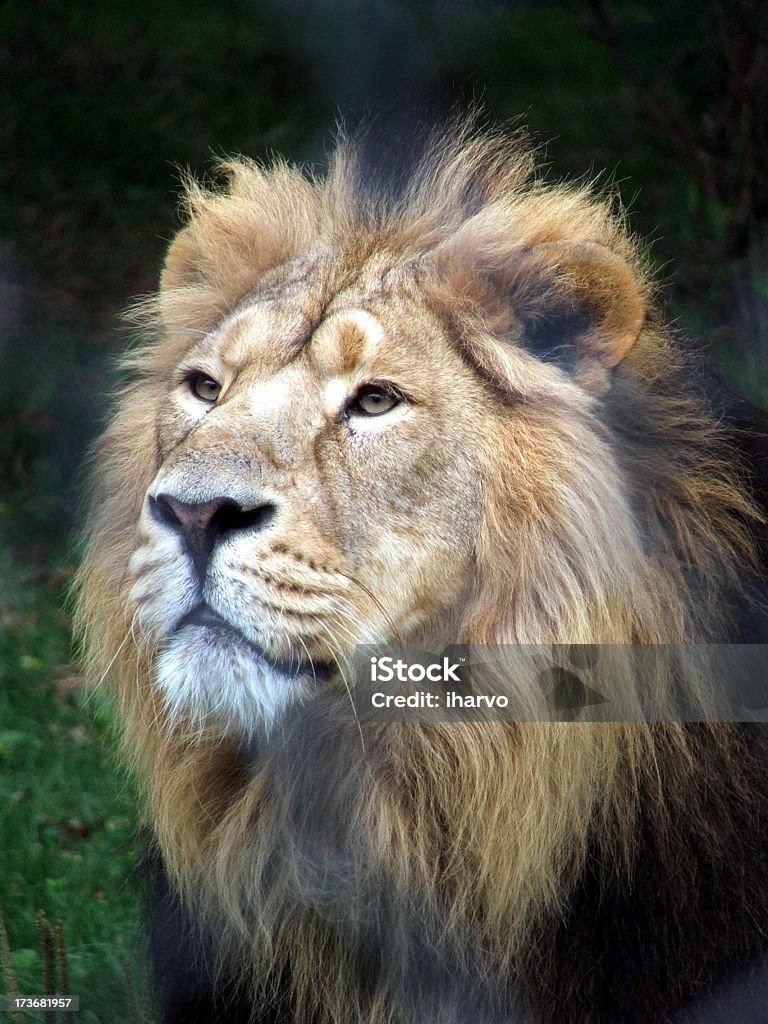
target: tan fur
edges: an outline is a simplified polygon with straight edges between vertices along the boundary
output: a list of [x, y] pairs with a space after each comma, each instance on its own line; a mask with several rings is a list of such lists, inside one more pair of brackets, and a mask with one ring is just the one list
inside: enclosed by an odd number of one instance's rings
[[[176, 886], [204, 912], [244, 971], [261, 976], [290, 962], [298, 1005], [317, 1008], [322, 1020], [390, 1022], [393, 1011], [379, 999], [357, 1006], [341, 947], [318, 915], [293, 909], [287, 876], [265, 889], [264, 863], [281, 842], [280, 804], [269, 768], [244, 777], [236, 743], [215, 722], [171, 721], [153, 680], [154, 639], [133, 622], [129, 559], [145, 540], [137, 526], [147, 490], [161, 467], [226, 483], [241, 471], [227, 462], [235, 448], [259, 465], [269, 494], [300, 496], [285, 532], [255, 542], [250, 574], [264, 608], [290, 609], [260, 641], [283, 654], [301, 641], [315, 658], [343, 657], [352, 641], [443, 639], [499, 643], [661, 643], [718, 638], [720, 587], [737, 580], [752, 551], [743, 523], [754, 513], [737, 479], [738, 469], [707, 412], [680, 390], [674, 342], [658, 322], [641, 258], [611, 202], [582, 187], [546, 185], [534, 177], [528, 152], [502, 137], [475, 137], [469, 130], [438, 138], [406, 197], [391, 203], [360, 193], [353, 146], [341, 146], [327, 177], [317, 180], [281, 163], [267, 169], [240, 158], [225, 166], [226, 186], [209, 191], [188, 183], [188, 223], [171, 245], [158, 298], [144, 307], [150, 338], [126, 363], [135, 374], [100, 445], [89, 545], [81, 577], [80, 623], [91, 679], [107, 678], [123, 724], [125, 750], [141, 783], [144, 809]], [[592, 838], [615, 850], [617, 870], [631, 854], [638, 779], [653, 780], [660, 762], [684, 779], [695, 759], [681, 727], [586, 723], [368, 726], [363, 753], [352, 721], [338, 726], [359, 780], [349, 797], [349, 818], [373, 859], [397, 886], [430, 891], [455, 929], [475, 938], [497, 964], [523, 962], [528, 929], [564, 902]], [[331, 380], [401, 379], [417, 413], [359, 465], [325, 427], [338, 407]], [[570, 376], [533, 358], [522, 344], [527, 326], [543, 319], [552, 303], [587, 311], [575, 337], [576, 365]], [[600, 421], [599, 405], [618, 366], [656, 443], [635, 438], [618, 455]], [[208, 420], [192, 420], [176, 380], [180, 366], [196, 365], [223, 383], [223, 398]], [[383, 329], [383, 338], [347, 314], [368, 310]], [[479, 200], [468, 211], [465, 198], [471, 183]]]

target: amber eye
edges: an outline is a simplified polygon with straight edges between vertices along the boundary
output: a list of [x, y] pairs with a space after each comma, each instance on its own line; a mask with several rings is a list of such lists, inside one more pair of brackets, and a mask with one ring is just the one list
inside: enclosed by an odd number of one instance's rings
[[401, 398], [392, 391], [380, 385], [369, 385], [359, 390], [347, 407], [348, 414], [372, 417], [381, 415], [390, 411], [401, 403]]
[[202, 373], [194, 373], [189, 378], [189, 384], [191, 389], [195, 396], [204, 401], [210, 403], [216, 402], [220, 394], [221, 389], [221, 385], [213, 379]]

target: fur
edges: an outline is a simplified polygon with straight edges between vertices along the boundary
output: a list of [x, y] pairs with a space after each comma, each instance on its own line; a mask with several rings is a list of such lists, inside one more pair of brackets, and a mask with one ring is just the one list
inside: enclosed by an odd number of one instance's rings
[[[762, 574], [763, 519], [738, 442], [691, 384], [692, 366], [658, 312], [642, 256], [613, 201], [586, 186], [544, 184], [521, 141], [464, 127], [434, 137], [407, 178], [382, 192], [370, 181], [362, 147], [342, 141], [325, 178], [237, 158], [226, 165], [220, 189], [187, 182], [187, 223], [170, 247], [159, 294], [139, 310], [148, 340], [125, 360], [132, 377], [98, 448], [78, 620], [90, 677], [108, 680], [122, 723], [123, 749], [140, 782], [144, 813], [175, 899], [208, 935], [222, 987], [266, 1019], [375, 1024], [458, 1021], [665, 1022], [728, 974], [766, 953], [768, 863], [760, 830], [765, 808], [761, 737], [733, 724], [553, 722], [358, 725], [336, 671], [354, 642], [677, 644], [759, 639], [743, 625]], [[231, 539], [213, 551], [203, 592], [221, 614], [276, 662], [330, 666], [330, 681], [313, 689], [248, 684], [247, 644], [236, 670], [206, 659], [207, 644], [172, 631], [198, 598], [191, 561], [148, 512], [148, 502], [167, 492], [200, 503], [222, 494], [252, 504], [256, 478], [263, 507], [277, 508], [276, 525]], [[383, 365], [408, 396], [392, 419], [356, 419], [340, 434], [344, 406], [369, 367]], [[210, 409], [189, 396], [188, 369], [223, 382], [222, 398]]]

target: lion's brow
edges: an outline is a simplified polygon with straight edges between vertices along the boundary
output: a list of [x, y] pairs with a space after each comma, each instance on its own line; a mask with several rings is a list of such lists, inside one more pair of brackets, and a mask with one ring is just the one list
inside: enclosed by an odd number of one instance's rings
[[299, 273], [270, 280], [271, 275], [261, 281], [238, 301], [233, 310], [234, 313], [242, 312], [252, 305], [258, 303], [272, 304], [294, 295], [309, 280], [316, 268], [317, 264], [315, 260]]

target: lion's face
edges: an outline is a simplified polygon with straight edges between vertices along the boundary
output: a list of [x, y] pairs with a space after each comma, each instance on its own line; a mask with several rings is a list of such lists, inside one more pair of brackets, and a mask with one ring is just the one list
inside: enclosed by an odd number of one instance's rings
[[320, 285], [312, 272], [298, 280], [295, 266], [278, 273], [258, 293], [187, 350], [168, 384], [157, 427], [159, 468], [145, 495], [130, 571], [140, 633], [159, 645], [158, 680], [171, 707], [215, 714], [243, 728], [271, 720], [299, 693], [323, 683], [356, 643], [403, 641], [456, 628], [450, 619], [469, 583], [480, 507], [480, 474], [469, 438], [482, 434], [488, 394], [444, 338], [442, 328], [410, 292], [407, 272], [377, 264], [318, 310]]
[[[267, 172], [235, 161], [227, 192], [190, 191], [191, 220], [170, 246], [152, 321], [156, 336], [134, 363], [142, 378], [122, 399], [103, 461], [105, 497], [92, 563], [109, 550], [104, 593], [123, 592], [127, 560], [129, 601], [112, 619], [124, 633], [126, 609], [170, 710], [247, 729], [274, 721], [293, 699], [318, 687], [348, 682], [342, 670], [356, 644], [470, 642], [524, 643], [617, 641], [634, 632], [620, 613], [633, 599], [639, 545], [614, 452], [594, 413], [614, 369], [634, 346], [644, 318], [642, 295], [624, 243], [577, 198], [566, 218], [532, 200], [528, 220], [500, 197], [473, 213], [464, 206], [472, 162], [457, 177], [448, 162], [442, 187], [432, 182], [407, 217], [387, 228], [355, 205], [342, 162], [323, 185], [285, 168]], [[426, 197], [441, 216], [422, 216]], [[102, 621], [94, 603], [85, 615]], [[592, 240], [603, 233], [615, 248]], [[512, 162], [510, 182], [522, 171]]]

